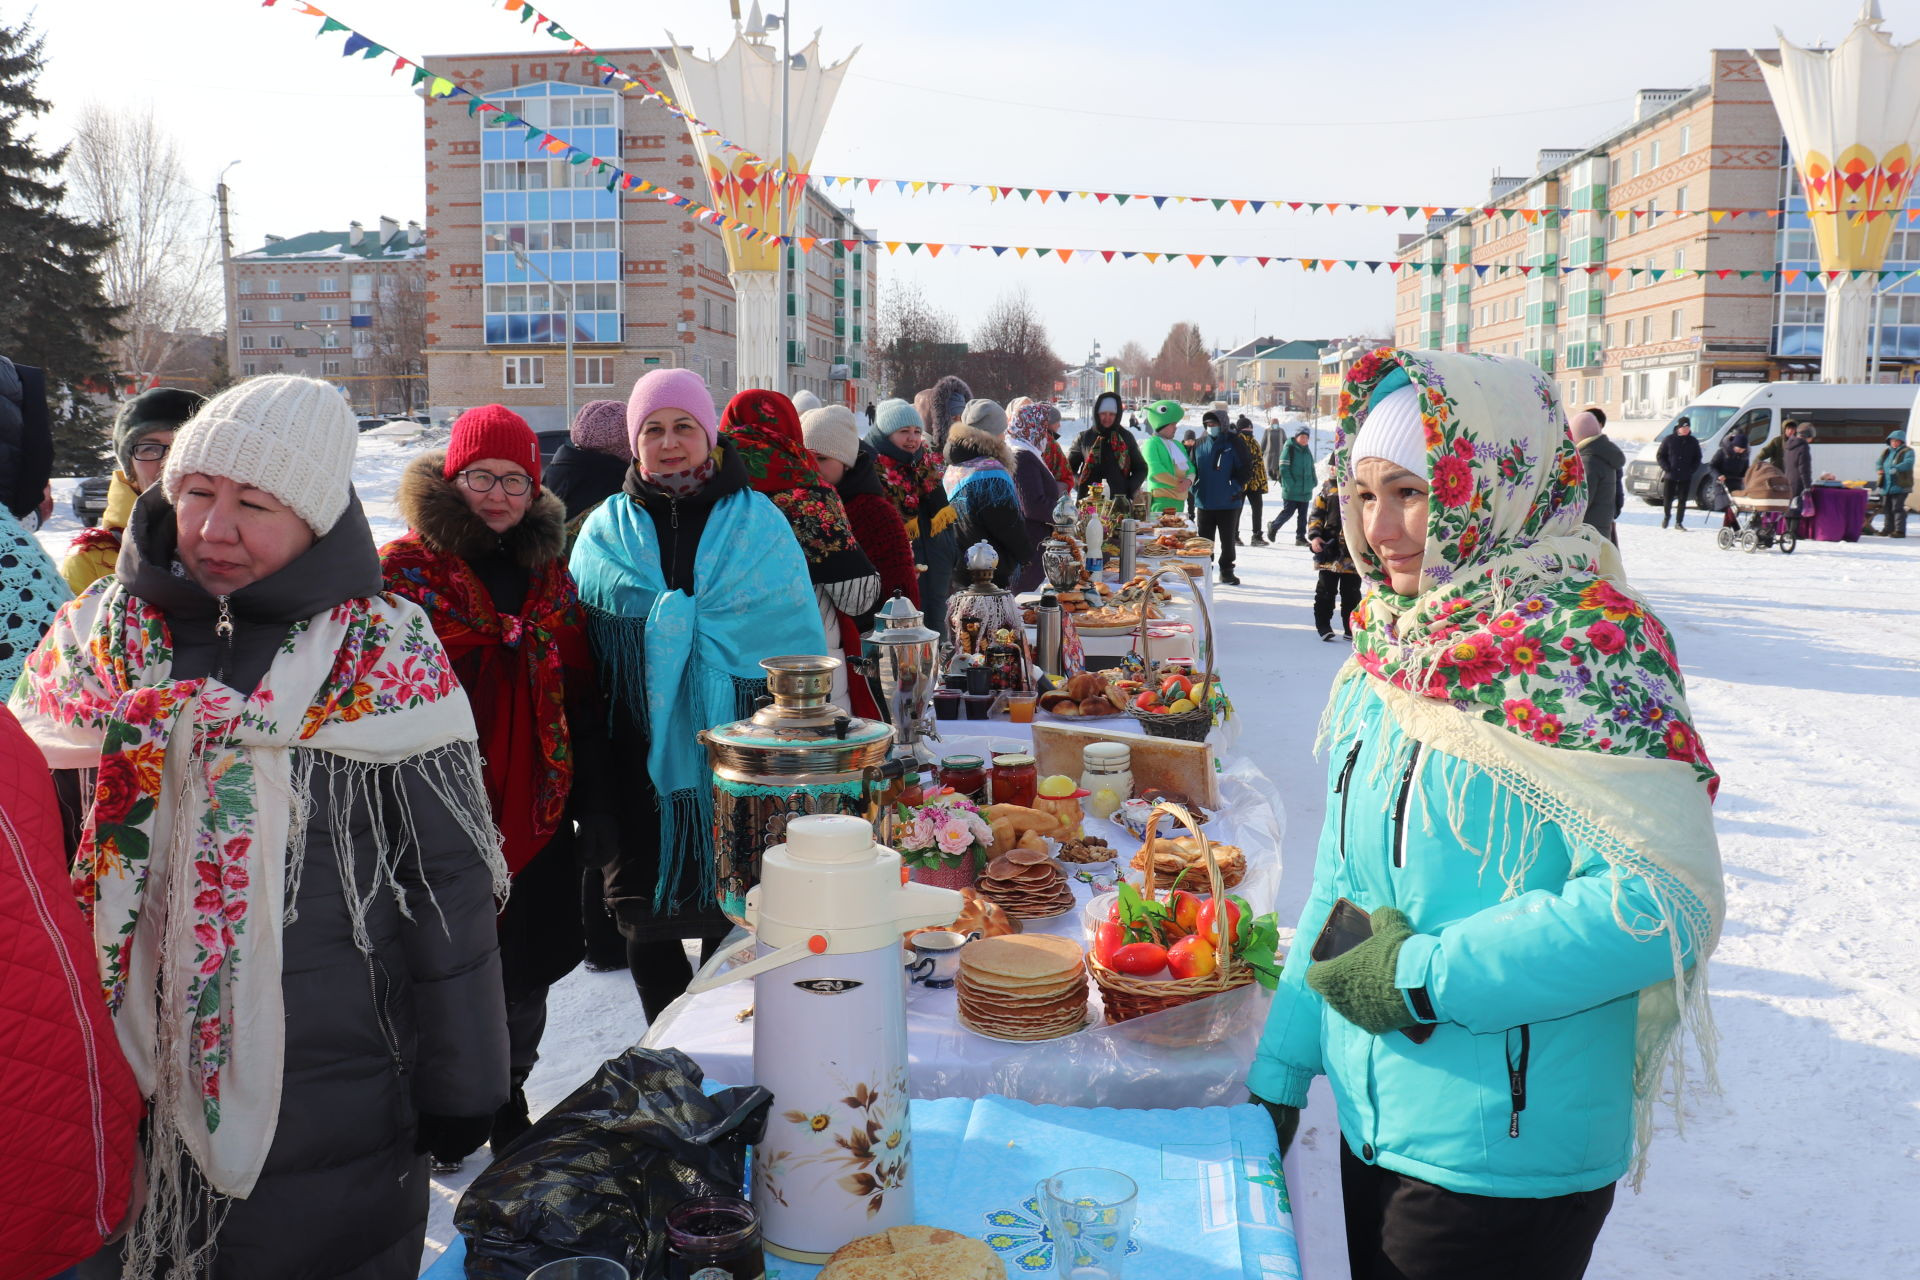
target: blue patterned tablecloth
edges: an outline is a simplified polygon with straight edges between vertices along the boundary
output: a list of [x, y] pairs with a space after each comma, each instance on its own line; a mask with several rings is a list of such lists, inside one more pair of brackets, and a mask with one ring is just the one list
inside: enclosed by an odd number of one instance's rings
[[[1125, 1172], [1140, 1186], [1135, 1235], [1137, 1250], [1128, 1259], [1128, 1275], [1143, 1280], [1296, 1280], [1301, 1275], [1289, 1200], [1272, 1124], [1263, 1110], [1253, 1105], [1169, 1110], [1125, 1110], [1037, 1105], [993, 1096], [980, 1099], [912, 1100], [916, 1221], [981, 1238], [1000, 1254], [1013, 1280], [1051, 1277], [1053, 1246], [1037, 1209], [1036, 1186], [1042, 1178], [1066, 1168], [1096, 1165]], [[768, 1257], [768, 1280], [810, 1280], [820, 1269]], [[463, 1274], [459, 1242], [426, 1275], [433, 1280], [455, 1280]]]

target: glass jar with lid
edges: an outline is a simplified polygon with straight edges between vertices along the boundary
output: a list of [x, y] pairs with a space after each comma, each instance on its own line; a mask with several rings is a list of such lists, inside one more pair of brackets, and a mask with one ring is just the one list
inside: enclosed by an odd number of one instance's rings
[[1101, 819], [1111, 819], [1133, 794], [1130, 745], [1120, 742], [1093, 742], [1083, 748], [1083, 773], [1079, 782], [1080, 789], [1088, 793], [1083, 805], [1088, 816]]
[[981, 807], [989, 803], [986, 764], [981, 756], [955, 754], [941, 759], [938, 777], [939, 784]]
[[992, 801], [996, 804], [1009, 804], [1032, 808], [1036, 799], [1038, 778], [1035, 756], [1023, 753], [995, 754], [992, 759], [991, 780]]

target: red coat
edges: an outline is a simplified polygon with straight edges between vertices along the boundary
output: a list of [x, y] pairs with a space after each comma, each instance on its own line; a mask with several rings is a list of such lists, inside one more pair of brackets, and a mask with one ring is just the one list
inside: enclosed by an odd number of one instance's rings
[[143, 1108], [135, 1080], [123, 1056], [102, 995], [93, 939], [72, 896], [53, 786], [45, 760], [9, 711], [0, 707], [0, 941], [0, 1135], [0, 1280], [39, 1280], [95, 1253], [127, 1214], [136, 1132]]

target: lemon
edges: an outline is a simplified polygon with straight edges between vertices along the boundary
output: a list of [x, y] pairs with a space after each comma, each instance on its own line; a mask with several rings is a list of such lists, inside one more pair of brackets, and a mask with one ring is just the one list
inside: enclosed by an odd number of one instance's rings
[[1197, 707], [1196, 702], [1187, 698], [1181, 698], [1172, 703], [1169, 708], [1169, 713], [1176, 714], [1192, 711]]
[[1037, 785], [1037, 795], [1049, 798], [1063, 798], [1071, 796], [1077, 788], [1073, 779], [1065, 775], [1051, 775], [1042, 779]]

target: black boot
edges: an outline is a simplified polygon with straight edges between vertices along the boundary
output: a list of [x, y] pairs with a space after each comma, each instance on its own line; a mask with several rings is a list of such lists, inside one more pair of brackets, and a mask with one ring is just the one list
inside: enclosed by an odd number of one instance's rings
[[501, 1106], [495, 1114], [489, 1144], [493, 1157], [497, 1159], [506, 1153], [532, 1126], [527, 1099], [524, 1090], [525, 1076], [516, 1071], [512, 1076], [512, 1085], [508, 1101]]

